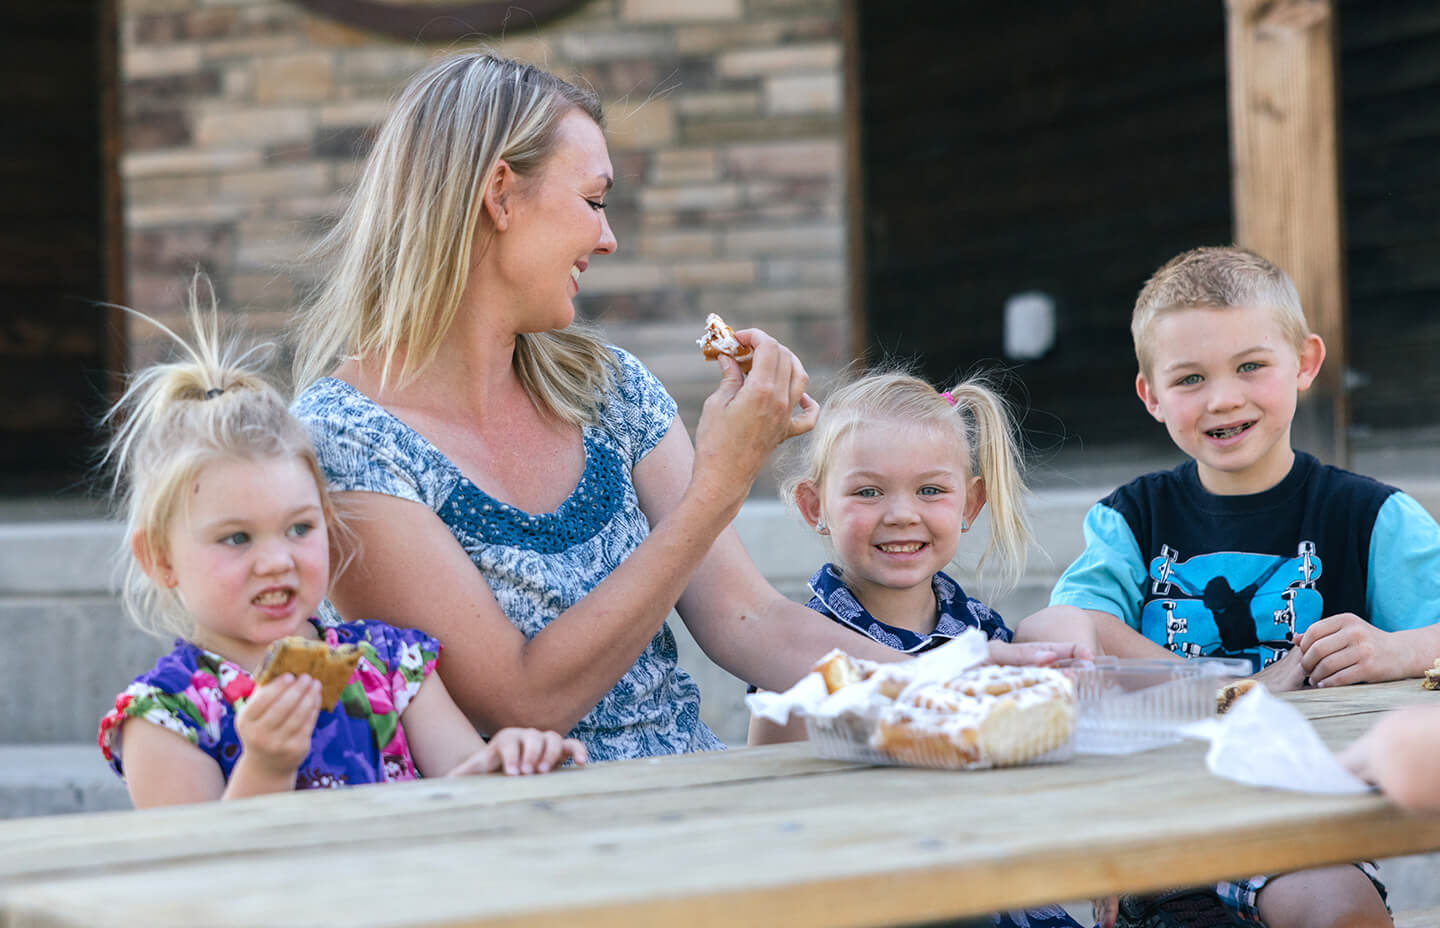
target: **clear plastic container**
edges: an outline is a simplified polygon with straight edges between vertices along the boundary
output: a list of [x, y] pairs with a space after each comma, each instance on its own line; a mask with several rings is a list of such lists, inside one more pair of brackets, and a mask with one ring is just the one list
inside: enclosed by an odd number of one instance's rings
[[1075, 685], [1078, 708], [1074, 750], [1078, 753], [1105, 754], [1128, 754], [1181, 741], [1181, 726], [1216, 715], [1218, 691], [1227, 683], [1254, 672], [1249, 660], [1224, 658], [1196, 658], [1184, 661], [1103, 657], [1092, 660], [1063, 660], [1054, 665], [1070, 676]]

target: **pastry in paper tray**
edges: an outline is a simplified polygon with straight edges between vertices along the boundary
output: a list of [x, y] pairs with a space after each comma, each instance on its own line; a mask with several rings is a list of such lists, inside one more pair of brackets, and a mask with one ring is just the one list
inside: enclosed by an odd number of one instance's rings
[[792, 711], [805, 715], [812, 742], [820, 755], [868, 762], [965, 769], [1018, 764], [1032, 761], [1068, 743], [1075, 729], [1075, 693], [1066, 675], [1050, 668], [976, 665], [988, 655], [983, 635], [975, 631], [912, 661], [889, 664], [856, 659], [838, 650], [826, 655], [806, 678], [784, 694], [757, 694], [747, 700], [755, 714], [783, 723]]
[[964, 768], [1023, 764], [1062, 746], [1072, 737], [1075, 725], [1075, 693], [1069, 680], [1058, 671], [1040, 667], [983, 665], [943, 682], [922, 684], [908, 689], [880, 717], [870, 741], [879, 751], [913, 765]]

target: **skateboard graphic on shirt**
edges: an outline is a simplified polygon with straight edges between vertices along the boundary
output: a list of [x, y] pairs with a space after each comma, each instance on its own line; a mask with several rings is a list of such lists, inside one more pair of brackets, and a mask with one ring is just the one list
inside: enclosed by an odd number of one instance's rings
[[1208, 553], [1181, 561], [1180, 552], [1166, 544], [1149, 565], [1150, 589], [1141, 613], [1141, 634], [1184, 657], [1215, 656], [1249, 658], [1257, 670], [1279, 660], [1293, 645], [1295, 637], [1323, 616], [1323, 598], [1314, 585], [1324, 569], [1313, 542], [1303, 541], [1293, 557], [1235, 552]]

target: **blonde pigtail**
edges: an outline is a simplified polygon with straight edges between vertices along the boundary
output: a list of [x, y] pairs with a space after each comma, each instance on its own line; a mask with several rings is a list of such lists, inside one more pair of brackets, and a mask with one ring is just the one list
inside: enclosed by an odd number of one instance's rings
[[985, 566], [997, 560], [1001, 591], [1012, 589], [1023, 575], [1032, 538], [1026, 503], [1028, 492], [1023, 476], [1018, 429], [1003, 399], [981, 380], [971, 378], [948, 391], [954, 399], [956, 412], [965, 419], [972, 474], [983, 477], [989, 513], [990, 537], [975, 570], [978, 578], [983, 578]]

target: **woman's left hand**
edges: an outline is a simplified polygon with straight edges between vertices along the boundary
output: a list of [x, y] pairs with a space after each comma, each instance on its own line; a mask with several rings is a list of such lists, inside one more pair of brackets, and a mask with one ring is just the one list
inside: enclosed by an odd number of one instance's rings
[[1084, 645], [1068, 642], [1037, 642], [1015, 643], [992, 640], [988, 641], [989, 661], [996, 664], [1015, 665], [1047, 665], [1062, 659], [1073, 659], [1092, 660], [1094, 656], [1090, 649]]

